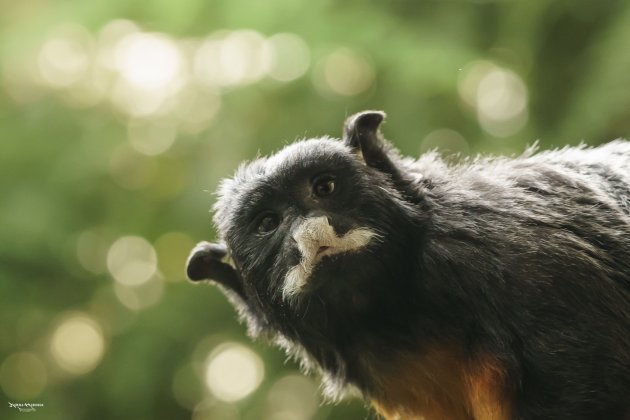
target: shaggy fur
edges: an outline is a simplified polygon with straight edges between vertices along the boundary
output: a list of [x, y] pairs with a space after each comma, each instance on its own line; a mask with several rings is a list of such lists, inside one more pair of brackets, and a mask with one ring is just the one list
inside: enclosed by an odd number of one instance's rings
[[[220, 285], [247, 322], [251, 335], [269, 337], [308, 366], [323, 373], [329, 393], [336, 397], [347, 388], [356, 389], [388, 418], [521, 419], [622, 419], [630, 417], [630, 142], [618, 140], [596, 148], [579, 147], [536, 153], [532, 150], [517, 158], [476, 158], [451, 166], [431, 152], [415, 160], [402, 157], [377, 131], [384, 114], [370, 110], [347, 119], [343, 141], [325, 138], [296, 142], [269, 158], [261, 158], [241, 166], [233, 178], [221, 183], [214, 219], [222, 238], [219, 244], [200, 243], [191, 256], [187, 272], [192, 280], [211, 278]], [[293, 237], [308, 219], [325, 216], [339, 238], [357, 228], [374, 234], [352, 252], [336, 252], [318, 259], [289, 299], [283, 289], [290, 270], [306, 258]], [[313, 195], [313, 179], [322, 172], [334, 175], [336, 190], [328, 197]], [[260, 232], [261, 215], [272, 213], [279, 223], [271, 232]]]

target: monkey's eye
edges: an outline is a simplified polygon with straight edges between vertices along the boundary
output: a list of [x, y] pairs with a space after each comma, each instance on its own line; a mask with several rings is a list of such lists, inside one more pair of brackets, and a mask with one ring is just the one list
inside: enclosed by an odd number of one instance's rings
[[335, 179], [333, 176], [326, 174], [318, 176], [314, 179], [312, 188], [314, 196], [321, 198], [329, 196], [335, 191], [335, 185], [336, 187]]
[[273, 231], [279, 226], [280, 220], [278, 216], [272, 213], [269, 212], [265, 213], [258, 219], [257, 232], [263, 234], [269, 233]]

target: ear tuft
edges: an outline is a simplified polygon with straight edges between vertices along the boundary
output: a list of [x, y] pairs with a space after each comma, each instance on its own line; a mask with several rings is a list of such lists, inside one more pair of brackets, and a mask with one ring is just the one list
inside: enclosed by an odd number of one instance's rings
[[212, 273], [210, 269], [214, 264], [221, 261], [227, 254], [227, 248], [222, 245], [205, 242], [198, 243], [193, 250], [192, 250], [187, 262], [187, 275], [190, 280], [196, 281], [211, 278]]
[[359, 153], [365, 164], [382, 172], [387, 173], [396, 178], [400, 178], [397, 168], [390, 158], [389, 154], [393, 149], [390, 143], [385, 140], [379, 130], [379, 126], [383, 121], [386, 115], [383, 111], [363, 111], [352, 116], [347, 119], [344, 125], [343, 141], [348, 146]]
[[382, 111], [362, 111], [346, 119], [344, 126], [344, 140], [346, 144], [353, 148], [363, 148], [363, 145], [369, 142], [373, 142], [378, 141], [379, 133], [378, 128], [387, 115]]
[[203, 241], [199, 243], [191, 252], [190, 258], [188, 258], [186, 270], [188, 278], [193, 281], [197, 281], [207, 279], [212, 280], [232, 290], [237, 293], [243, 298], [245, 298], [243, 287], [239, 276], [237, 272], [231, 265], [226, 263], [221, 260], [228, 255], [228, 250], [226, 246], [222, 244], [211, 243]]

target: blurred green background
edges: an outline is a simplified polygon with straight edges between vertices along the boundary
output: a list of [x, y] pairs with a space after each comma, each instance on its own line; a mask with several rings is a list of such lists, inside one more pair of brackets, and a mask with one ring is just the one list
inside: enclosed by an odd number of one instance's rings
[[[152, 1], [0, 0], [0, 357], [0, 419], [274, 419], [361, 419], [373, 417], [358, 399], [335, 406], [321, 403], [317, 378], [305, 377], [279, 350], [248, 340], [231, 306], [216, 288], [184, 281], [184, 260], [196, 241], [215, 238], [209, 210], [219, 178], [229, 176], [241, 160], [274, 151], [296, 138], [339, 134], [344, 117], [365, 108], [388, 111], [384, 133], [408, 156], [436, 147], [452, 153], [517, 153], [538, 139], [543, 148], [580, 143], [597, 144], [630, 134], [630, 1], [456, 1], [156, 0]], [[27, 414], [8, 404], [43, 404]]]

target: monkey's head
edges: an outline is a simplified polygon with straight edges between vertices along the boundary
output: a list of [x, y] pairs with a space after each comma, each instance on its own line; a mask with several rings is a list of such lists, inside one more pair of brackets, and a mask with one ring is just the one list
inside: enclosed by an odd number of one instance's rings
[[220, 237], [219, 243], [202, 242], [194, 249], [188, 262], [187, 273], [191, 280], [210, 279], [219, 284], [247, 321], [251, 333], [269, 332], [274, 336], [308, 345], [308, 341], [349, 339], [363, 318], [378, 320], [386, 305], [395, 305], [406, 285], [391, 283], [399, 272], [401, 280], [412, 276], [401, 275], [415, 268], [404, 263], [415, 259], [403, 257], [412, 250], [413, 230], [418, 218], [404, 191], [414, 184], [401, 174], [397, 152], [382, 137], [378, 129], [384, 117], [382, 112], [367, 111], [351, 117], [345, 123], [343, 140], [324, 138], [301, 141], [288, 146], [274, 155], [241, 165], [233, 178], [224, 180], [219, 189], [214, 218]]

